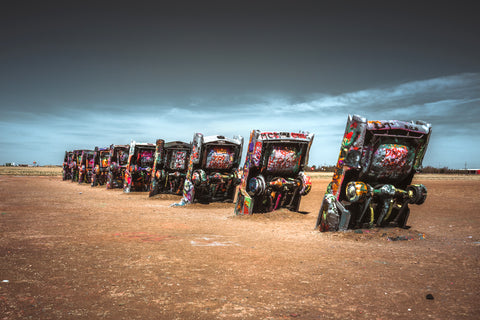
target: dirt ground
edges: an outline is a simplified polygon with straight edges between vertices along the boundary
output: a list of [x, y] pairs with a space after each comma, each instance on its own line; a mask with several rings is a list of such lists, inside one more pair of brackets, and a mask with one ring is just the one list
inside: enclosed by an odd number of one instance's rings
[[[120, 191], [62, 181], [60, 177], [0, 175], [0, 319], [343, 319], [480, 319], [480, 177], [418, 176], [416, 181], [428, 187], [428, 199], [422, 206], [411, 206], [410, 229], [380, 229], [323, 234], [313, 230], [323, 193], [329, 180], [325, 177], [316, 177], [311, 193], [303, 199], [299, 214], [283, 210], [267, 214], [239, 217], [233, 216], [233, 204], [218, 203], [171, 208], [170, 204], [181, 199], [175, 196], [148, 197], [146, 193], [125, 194]], [[395, 241], [399, 235], [409, 240]]]

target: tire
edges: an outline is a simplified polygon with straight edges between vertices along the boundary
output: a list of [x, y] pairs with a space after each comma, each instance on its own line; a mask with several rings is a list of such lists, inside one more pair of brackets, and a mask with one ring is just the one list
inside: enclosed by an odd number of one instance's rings
[[427, 191], [424, 185], [411, 185], [409, 186], [408, 186], [406, 191], [410, 194], [411, 193], [413, 194], [411, 198], [409, 199], [409, 203], [415, 204], [419, 205], [424, 203], [426, 199], [427, 195]]

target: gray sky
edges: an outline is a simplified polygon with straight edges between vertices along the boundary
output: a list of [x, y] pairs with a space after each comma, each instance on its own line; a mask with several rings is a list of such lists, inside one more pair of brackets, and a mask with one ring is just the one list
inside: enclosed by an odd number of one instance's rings
[[235, 5], [224, 2], [184, 2], [180, 5], [139, 2], [129, 6], [120, 2], [80, 2], [74, 3], [43, 1], [16, 4], [0, 10], [0, 162], [60, 164], [65, 150], [128, 143], [133, 140], [152, 143], [157, 139], [190, 141], [194, 133], [233, 135], [240, 134], [247, 140], [251, 129], [309, 131], [316, 134], [311, 152], [310, 165], [335, 164], [348, 113], [356, 113], [371, 119], [424, 120], [433, 124], [433, 132], [424, 165], [455, 168], [480, 167], [479, 136], [477, 132], [480, 122], [480, 23], [475, 15], [474, 2], [459, 1], [448, 3], [422, 1], [397, 3], [346, 1], [254, 1]]

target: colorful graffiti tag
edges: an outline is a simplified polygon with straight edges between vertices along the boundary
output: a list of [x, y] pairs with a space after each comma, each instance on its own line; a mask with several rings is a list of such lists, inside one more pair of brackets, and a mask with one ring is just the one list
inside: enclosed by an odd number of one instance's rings
[[94, 151], [92, 150], [82, 150], [79, 159], [79, 168], [78, 183], [91, 183], [92, 172], [94, 165]]
[[108, 168], [108, 160], [110, 152], [108, 148], [103, 148], [95, 147], [94, 155], [92, 161], [93, 161], [92, 166], [93, 166], [92, 171], [91, 186], [93, 187], [99, 185], [103, 185], [107, 182]]
[[179, 141], [175, 141], [166, 143], [163, 140], [159, 139], [156, 144], [155, 158], [154, 163], [154, 170], [152, 175], [149, 196], [153, 196], [161, 193], [181, 195], [184, 188], [184, 183], [187, 172], [187, 161], [192, 148], [191, 144]]
[[359, 116], [355, 115], [348, 118], [346, 129], [342, 141], [338, 160], [332, 180], [327, 188], [317, 220], [316, 226], [322, 231], [333, 231], [376, 226], [391, 226], [406, 227], [410, 210], [407, 204], [422, 204], [426, 199], [427, 191], [424, 185], [411, 185], [412, 178], [421, 165], [431, 133], [431, 125], [422, 121], [408, 122], [395, 120], [381, 121], [369, 121]]
[[284, 207], [298, 212], [301, 196], [308, 194], [311, 188], [311, 180], [302, 170], [308, 162], [308, 154], [315, 135], [307, 133], [275, 132], [261, 132], [254, 129], [251, 134], [240, 187], [237, 193], [237, 200], [235, 208], [235, 214], [250, 214], [258, 212], [268, 212]]
[[72, 180], [72, 166], [74, 159], [74, 155], [73, 151], [65, 151], [65, 154], [63, 164], [62, 176], [62, 180]]
[[186, 164], [188, 151], [184, 150], [177, 150], [172, 153], [172, 157], [169, 166], [170, 169], [175, 170], [183, 170], [186, 168]]
[[267, 169], [265, 169], [269, 172], [293, 172], [297, 171], [300, 164], [301, 159], [301, 155], [296, 148], [288, 146], [274, 146], [272, 151], [269, 157], [268, 156]]
[[154, 159], [155, 145], [148, 143], [139, 143], [132, 141], [130, 145], [129, 158], [125, 170], [124, 186], [123, 191], [127, 193], [133, 191], [149, 191], [150, 187], [150, 182]]
[[200, 133], [196, 133], [193, 138], [192, 147], [188, 168], [184, 184], [183, 197], [181, 202], [172, 205], [183, 205], [197, 201], [205, 202], [220, 201], [233, 201], [235, 187], [240, 183], [238, 168], [240, 162], [243, 143], [243, 137], [236, 136], [231, 139], [220, 135], [212, 136], [204, 136]]
[[109, 149], [108, 166], [107, 174], [107, 178], [106, 189], [123, 188], [126, 166], [128, 161], [129, 153], [129, 145], [114, 145], [112, 144]]
[[231, 148], [214, 146], [209, 149], [206, 160], [206, 168], [209, 169], [225, 170], [230, 168], [234, 162], [235, 152], [232, 151]]

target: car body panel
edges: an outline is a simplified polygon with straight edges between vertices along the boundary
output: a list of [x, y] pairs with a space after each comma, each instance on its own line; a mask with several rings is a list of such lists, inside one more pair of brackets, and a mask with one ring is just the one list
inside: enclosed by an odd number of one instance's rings
[[184, 187], [184, 183], [188, 169], [189, 159], [192, 147], [191, 144], [179, 141], [174, 141], [166, 143], [161, 139], [157, 139], [156, 144], [155, 157], [151, 181], [149, 196], [153, 196], [160, 193], [167, 194], [174, 194], [181, 195]]
[[78, 183], [91, 183], [92, 173], [94, 165], [94, 151], [92, 150], [82, 150], [82, 151], [79, 157], [79, 174]]
[[320, 227], [320, 231], [334, 231], [355, 228], [378, 226], [396, 226], [406, 228], [409, 212], [408, 204], [421, 204], [426, 199], [427, 191], [424, 185], [411, 185], [414, 175], [421, 167], [429, 141], [431, 133], [431, 125], [422, 121], [407, 121], [392, 120], [370, 121], [358, 115], [349, 115], [344, 136], [342, 140], [339, 156], [332, 180], [327, 189], [319, 214], [316, 227]]
[[153, 165], [154, 162], [155, 144], [147, 143], [140, 143], [133, 141], [131, 141], [128, 160], [125, 171], [125, 178], [123, 191], [127, 193], [133, 191], [149, 191], [150, 187], [150, 182]]
[[78, 182], [79, 178], [79, 171], [81, 164], [82, 154], [84, 150], [73, 150], [72, 153], [72, 161], [70, 162], [70, 166], [72, 177], [71, 181], [74, 182]]
[[254, 129], [251, 133], [240, 186], [238, 191], [235, 212], [238, 215], [273, 211], [285, 207], [293, 211], [298, 211], [302, 194], [307, 195], [311, 188], [311, 180], [303, 171], [304, 166], [308, 164], [309, 151], [314, 138], [313, 134], [301, 132], [297, 133], [291, 132], [262, 132]]
[[65, 151], [64, 159], [63, 164], [62, 178], [64, 181], [67, 180], [72, 180], [72, 164], [74, 160], [74, 155], [73, 151]]
[[240, 163], [243, 145], [243, 137], [239, 136], [228, 138], [220, 135], [204, 136], [200, 133], [196, 133], [193, 138], [192, 149], [190, 156], [188, 168], [184, 184], [183, 197], [180, 206], [191, 202], [198, 201], [206, 203], [216, 201], [233, 201], [235, 187], [240, 183], [238, 169]]
[[123, 188], [126, 168], [128, 161], [130, 146], [128, 145], [116, 145], [112, 144], [109, 148], [108, 168], [107, 177], [106, 188], [109, 189], [119, 188]]
[[106, 184], [108, 176], [108, 171], [109, 165], [108, 165], [110, 154], [110, 148], [105, 148], [95, 147], [94, 152], [94, 166], [92, 172], [91, 186], [93, 187], [98, 185], [102, 185]]

